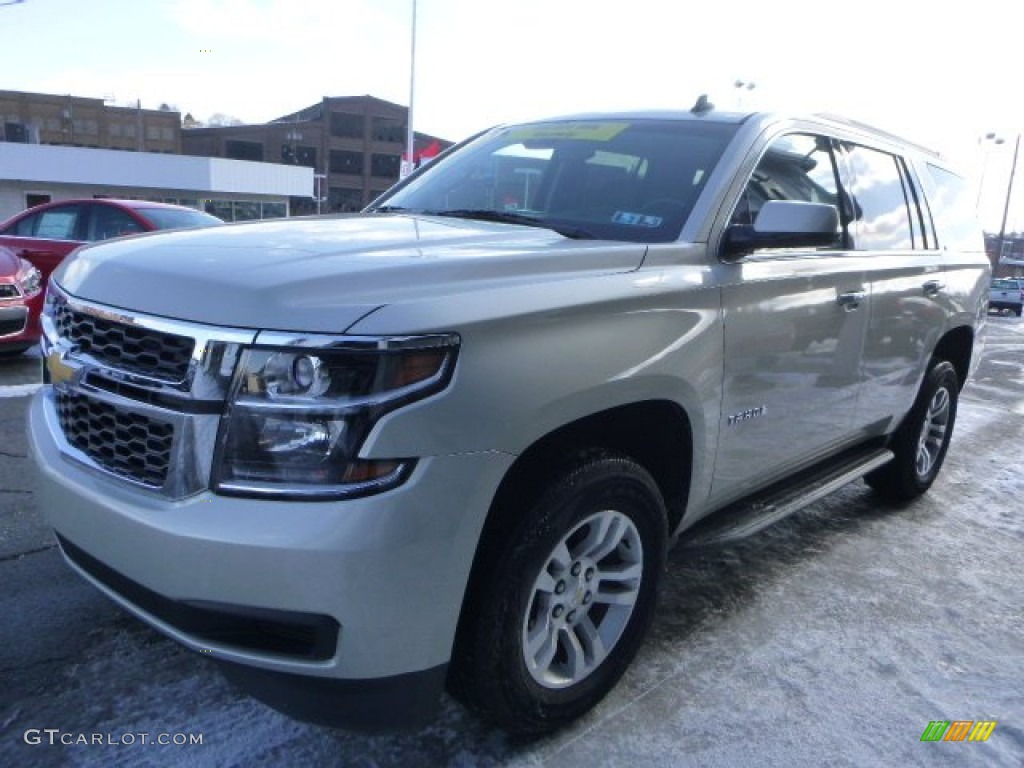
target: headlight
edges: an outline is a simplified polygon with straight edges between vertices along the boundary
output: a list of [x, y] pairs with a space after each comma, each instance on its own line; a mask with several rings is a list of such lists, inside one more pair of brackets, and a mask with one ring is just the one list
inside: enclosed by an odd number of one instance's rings
[[378, 492], [398, 485], [412, 469], [412, 459], [359, 460], [359, 450], [376, 421], [385, 413], [444, 389], [451, 377], [459, 340], [453, 335], [374, 340], [327, 337], [283, 338], [281, 334], [260, 334], [255, 346], [243, 352], [233, 383], [231, 403], [221, 425], [215, 468], [214, 490], [221, 493], [299, 498], [348, 497]]
[[39, 269], [24, 259], [20, 259], [20, 268], [17, 274], [16, 279], [20, 286], [23, 294], [26, 298], [33, 297], [41, 291], [42, 287], [42, 275]]

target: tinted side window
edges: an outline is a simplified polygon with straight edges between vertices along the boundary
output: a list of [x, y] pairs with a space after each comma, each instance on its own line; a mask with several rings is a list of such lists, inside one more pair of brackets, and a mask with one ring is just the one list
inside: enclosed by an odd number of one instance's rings
[[34, 237], [40, 218], [40, 214], [34, 214], [23, 218], [16, 223], [8, 234], [24, 237]]
[[81, 210], [81, 206], [75, 205], [68, 205], [47, 210], [38, 214], [38, 220], [35, 226], [33, 236], [39, 238], [57, 240], [74, 240], [79, 239], [78, 226]]
[[831, 204], [838, 207], [839, 198], [834, 159], [830, 139], [800, 133], [776, 138], [762, 157], [750, 178], [733, 213], [730, 223], [751, 226], [764, 203], [770, 200], [785, 200]]
[[93, 205], [88, 234], [86, 239], [91, 241], [108, 239], [114, 237], [141, 232], [144, 228], [128, 214], [121, 210], [108, 205]]
[[894, 155], [857, 145], [847, 144], [845, 148], [852, 176], [849, 188], [853, 203], [853, 225], [854, 247], [859, 250], [888, 250], [911, 249], [915, 246], [908, 200], [898, 161]]
[[961, 177], [947, 170], [929, 163], [925, 166], [934, 186], [929, 202], [939, 240], [939, 246], [960, 250], [976, 251], [983, 248], [981, 230], [974, 214], [966, 181]]

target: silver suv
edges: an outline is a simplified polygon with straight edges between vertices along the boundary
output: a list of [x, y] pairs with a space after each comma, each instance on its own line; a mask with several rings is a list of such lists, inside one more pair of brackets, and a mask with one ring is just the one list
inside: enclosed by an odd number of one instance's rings
[[861, 476], [884, 498], [908, 500], [928, 490], [944, 461], [961, 391], [980, 354], [991, 273], [964, 180], [936, 155], [865, 126], [833, 118], [721, 114], [700, 105], [690, 112], [591, 115], [494, 128], [454, 148], [392, 189], [361, 215], [249, 224], [142, 237], [83, 248], [60, 268], [49, 285], [44, 320], [47, 381], [30, 406], [31, 444], [41, 475], [40, 498], [71, 566], [126, 609], [190, 648], [207, 653], [258, 697], [299, 718], [330, 724], [395, 726], [420, 721], [434, 709], [443, 686], [504, 729], [531, 734], [555, 728], [591, 708], [620, 679], [651, 623], [669, 542], [706, 546], [742, 537]]

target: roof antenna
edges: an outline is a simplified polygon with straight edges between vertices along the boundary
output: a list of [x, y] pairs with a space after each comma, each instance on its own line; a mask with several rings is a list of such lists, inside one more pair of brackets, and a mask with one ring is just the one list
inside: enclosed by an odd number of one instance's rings
[[714, 104], [709, 101], [707, 94], [701, 94], [690, 111], [694, 114], [700, 115], [712, 111], [714, 108]]

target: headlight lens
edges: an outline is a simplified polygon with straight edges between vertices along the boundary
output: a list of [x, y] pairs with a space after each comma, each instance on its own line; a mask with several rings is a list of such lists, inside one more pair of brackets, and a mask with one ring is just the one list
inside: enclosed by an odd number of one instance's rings
[[257, 346], [244, 352], [236, 374], [232, 402], [222, 424], [215, 470], [215, 490], [224, 493], [314, 498], [362, 496], [395, 486], [407, 476], [414, 463], [409, 459], [361, 460], [357, 454], [374, 424], [384, 413], [443, 389], [451, 376], [459, 338], [446, 335], [360, 342], [303, 338], [301, 346]]
[[27, 298], [34, 296], [41, 291], [43, 282], [40, 270], [26, 260], [21, 259], [20, 268], [16, 278], [21, 288], [23, 295]]

